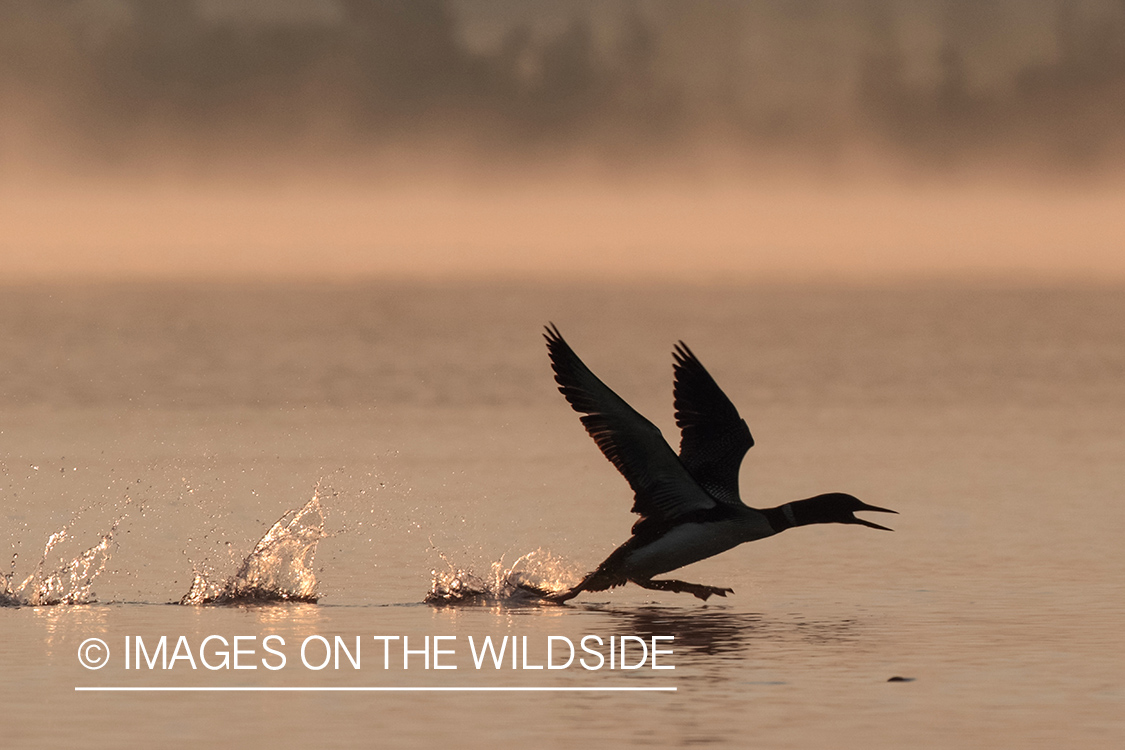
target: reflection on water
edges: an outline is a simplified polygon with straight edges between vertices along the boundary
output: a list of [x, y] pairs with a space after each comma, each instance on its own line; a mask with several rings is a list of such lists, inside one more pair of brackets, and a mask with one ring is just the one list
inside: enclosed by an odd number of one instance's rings
[[722, 609], [677, 609], [662, 607], [642, 607], [627, 609], [597, 609], [614, 619], [618, 632], [634, 633], [642, 637], [661, 636], [674, 636], [677, 653], [711, 657], [741, 658], [754, 647], [765, 641], [809, 644], [857, 641], [857, 621], [850, 619], [809, 621], [797, 617], [781, 618], [762, 614]]
[[180, 604], [190, 605], [209, 604], [231, 604], [256, 601], [292, 601], [313, 603], [317, 601], [317, 580], [312, 566], [319, 541], [326, 536], [318, 489], [302, 508], [286, 512], [258, 542], [233, 576], [222, 584], [213, 583], [206, 572], [195, 568], [193, 584], [188, 593], [180, 600]]
[[305, 602], [293, 601], [289, 606], [273, 606], [269, 603], [257, 602], [246, 602], [242, 604], [245, 610], [253, 615], [258, 624], [272, 628], [281, 627], [298, 631], [314, 632], [316, 627], [322, 621], [321, 608], [312, 602]]
[[81, 640], [91, 636], [105, 637], [111, 630], [110, 625], [113, 615], [113, 605], [98, 605], [93, 606], [75, 607], [37, 607], [31, 610], [35, 620], [42, 628], [44, 649], [48, 656], [59, 654], [71, 658], [76, 639]]

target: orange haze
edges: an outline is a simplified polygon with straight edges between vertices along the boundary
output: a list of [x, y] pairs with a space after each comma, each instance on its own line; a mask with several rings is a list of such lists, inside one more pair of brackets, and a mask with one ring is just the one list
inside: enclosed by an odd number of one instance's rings
[[613, 183], [572, 179], [537, 183], [513, 181], [479, 184], [438, 180], [411, 186], [364, 187], [338, 181], [275, 185], [145, 186], [99, 183], [0, 188], [0, 280], [171, 278], [229, 279], [395, 277], [399, 278], [492, 277], [640, 280], [679, 278], [691, 281], [829, 279], [872, 280], [908, 277], [1125, 279], [1125, 189], [963, 186], [906, 187], [867, 183], [846, 185], [786, 183], [772, 186], [666, 180]]

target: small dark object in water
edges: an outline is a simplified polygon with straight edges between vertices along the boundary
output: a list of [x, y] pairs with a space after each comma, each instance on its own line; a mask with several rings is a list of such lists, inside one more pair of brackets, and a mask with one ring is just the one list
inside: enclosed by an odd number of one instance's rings
[[259, 588], [255, 588], [235, 592], [224, 590], [212, 597], [206, 597], [196, 600], [192, 600], [186, 595], [179, 603], [185, 605], [193, 604], [216, 605], [233, 605], [284, 602], [307, 603], [314, 604], [318, 602], [318, 598], [315, 594], [310, 596], [292, 595], [282, 592]]
[[916, 678], [908, 677], [897, 676], [893, 676], [886, 681], [888, 682], [910, 682], [915, 681]]

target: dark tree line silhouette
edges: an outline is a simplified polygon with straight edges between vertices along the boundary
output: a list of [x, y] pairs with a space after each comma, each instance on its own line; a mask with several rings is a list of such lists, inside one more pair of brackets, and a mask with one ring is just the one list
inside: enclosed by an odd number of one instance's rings
[[[941, 45], [929, 61], [930, 77], [910, 75], [919, 60], [901, 31], [910, 5], [902, 0], [853, 0], [838, 32], [840, 2], [732, 3], [723, 0], [607, 2], [613, 13], [594, 14], [587, 4], [574, 4], [570, 23], [550, 30], [513, 20], [496, 43], [484, 50], [467, 42], [465, 14], [472, 11], [472, 0], [335, 0], [333, 16], [298, 23], [209, 18], [193, 0], [90, 2], [75, 0], [0, 0], [0, 137], [18, 127], [73, 143], [108, 160], [126, 160], [154, 145], [205, 151], [226, 143], [347, 151], [356, 144], [452, 137], [486, 151], [588, 146], [627, 159], [720, 137], [727, 145], [828, 153], [860, 140], [931, 165], [954, 165], [986, 154], [1035, 159], [1062, 167], [1087, 169], [1125, 161], [1125, 1], [1058, 0], [1052, 17], [1053, 53], [1023, 62], [1002, 85], [974, 86], [967, 55], [982, 44], [980, 26], [1017, 22], [1001, 13], [1003, 0], [935, 0]], [[782, 66], [759, 53], [769, 39]]]

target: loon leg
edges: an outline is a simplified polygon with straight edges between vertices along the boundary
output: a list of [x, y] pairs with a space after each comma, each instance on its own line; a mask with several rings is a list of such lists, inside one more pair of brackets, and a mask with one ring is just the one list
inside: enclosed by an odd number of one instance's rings
[[552, 593], [546, 593], [541, 597], [545, 601], [555, 603], [563, 603], [575, 597], [580, 593], [585, 590], [588, 584], [588, 578], [582, 581], [578, 584], [566, 590]]
[[677, 593], [689, 593], [705, 601], [712, 595], [724, 597], [729, 593], [734, 593], [733, 589], [695, 584], [677, 580], [630, 579], [634, 583], [644, 588], [654, 590], [669, 591]]
[[586, 591], [601, 591], [623, 585], [629, 580], [617, 573], [607, 574], [604, 570], [606, 564], [614, 558], [612, 557], [595, 571], [588, 574], [579, 583], [567, 590], [553, 593], [543, 596], [543, 600], [556, 603], [563, 603], [575, 597], [580, 593]]

